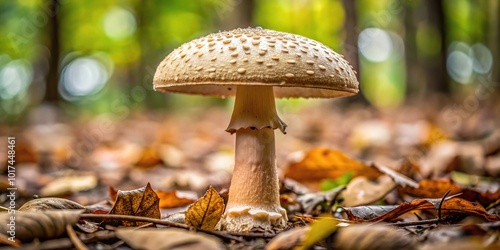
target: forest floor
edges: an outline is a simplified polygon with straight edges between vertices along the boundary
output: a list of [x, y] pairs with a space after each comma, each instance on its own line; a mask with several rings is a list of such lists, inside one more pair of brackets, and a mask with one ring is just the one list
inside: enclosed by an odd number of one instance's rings
[[[4, 209], [0, 214], [0, 250], [18, 246], [27, 249], [183, 249], [222, 249], [226, 248], [261, 249], [436, 249], [500, 249], [500, 103], [492, 98], [485, 102], [452, 102], [445, 98], [430, 98], [424, 102], [411, 102], [398, 108], [381, 111], [369, 106], [343, 101], [315, 100], [301, 109], [288, 106], [278, 112], [288, 125], [286, 136], [276, 131], [276, 148], [280, 179], [282, 206], [288, 211], [288, 225], [284, 231], [266, 231], [257, 229], [242, 234], [214, 230], [220, 217], [230, 184], [234, 153], [234, 135], [225, 132], [232, 111], [224, 106], [185, 112], [138, 112], [124, 119], [118, 119], [111, 115], [75, 119], [49, 118], [58, 111], [47, 107], [31, 112], [28, 124], [15, 128], [0, 124], [0, 159], [2, 172], [0, 202]], [[211, 215], [195, 223], [189, 212], [189, 207]]]

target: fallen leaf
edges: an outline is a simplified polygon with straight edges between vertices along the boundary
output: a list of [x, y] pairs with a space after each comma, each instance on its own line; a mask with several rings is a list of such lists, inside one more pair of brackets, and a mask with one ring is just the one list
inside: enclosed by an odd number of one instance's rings
[[[15, 214], [5, 213], [0, 213], [0, 233], [4, 234], [8, 237], [15, 236], [15, 238], [23, 242], [29, 242], [35, 239], [43, 240], [46, 239], [52, 239], [60, 236], [65, 233], [66, 229], [65, 228], [67, 224], [71, 225], [75, 225], [78, 221], [83, 210], [59, 210], [55, 211], [42, 211], [16, 212]], [[12, 217], [16, 218], [13, 223], [15, 223], [14, 230], [11, 229]]]
[[40, 198], [38, 199], [30, 200], [21, 206], [18, 211], [28, 212], [29, 211], [37, 212], [35, 211], [58, 210], [63, 210], [76, 209], [85, 210], [85, 212], [92, 212], [88, 210], [84, 206], [76, 202], [67, 199], [57, 198]]
[[307, 231], [303, 241], [296, 249], [303, 250], [308, 249], [321, 240], [325, 238], [330, 235], [337, 230], [339, 221], [335, 219], [330, 215], [325, 215], [314, 222], [310, 224], [310, 229]]
[[[409, 203], [405, 202], [401, 204], [394, 209], [382, 215], [366, 220], [356, 216], [348, 209], [345, 210], [350, 220], [359, 221], [375, 222], [382, 221], [389, 221], [395, 219], [408, 212], [414, 210], [437, 210], [437, 207], [441, 201], [441, 199], [418, 199]], [[461, 214], [481, 217], [486, 220], [491, 222], [500, 221], [500, 219], [497, 215], [490, 214], [479, 204], [455, 197], [444, 200], [441, 209], [443, 215], [456, 214]]]
[[377, 163], [371, 163], [370, 166], [387, 175], [392, 178], [392, 179], [398, 186], [405, 187], [412, 187], [416, 188], [418, 187], [418, 183], [406, 176], [387, 167]]
[[[135, 190], [125, 191], [118, 191], [117, 196], [115, 203], [110, 212], [110, 214], [130, 215], [147, 217], [159, 219], [161, 216], [159, 208], [159, 199], [156, 193], [152, 189], [149, 182], [146, 187], [140, 188]], [[143, 225], [148, 223], [145, 222], [141, 222], [123, 221], [120, 225], [127, 226], [138, 226]]]
[[[194, 202], [198, 198], [194, 192], [174, 190], [162, 191], [164, 190], [157, 190], [155, 192], [160, 200], [159, 205], [160, 208], [172, 208], [184, 206], [188, 205]], [[118, 190], [112, 187], [109, 187], [108, 191], [111, 198], [115, 201], [117, 194]]]
[[276, 250], [293, 249], [298, 246], [304, 241], [306, 233], [310, 230], [310, 226], [304, 226], [302, 227], [297, 227], [287, 231], [280, 233], [275, 237], [266, 245], [265, 250]]
[[480, 241], [472, 237], [465, 238], [450, 242], [443, 242], [428, 244], [424, 244], [419, 250], [429, 250], [442, 249], [465, 250], [496, 250], [500, 249], [500, 242], [489, 242], [489, 244], [485, 244], [485, 242]]
[[419, 182], [418, 188], [410, 187], [403, 187], [399, 188], [399, 191], [405, 194], [410, 195], [414, 197], [421, 198], [438, 198], [443, 197], [446, 192], [451, 191], [448, 195], [453, 195], [461, 192], [463, 190], [459, 186], [452, 181], [448, 179], [440, 179], [432, 180], [424, 179]]
[[370, 250], [385, 249], [383, 250], [416, 249], [416, 243], [407, 233], [392, 227], [381, 225], [351, 225], [346, 227], [340, 228], [336, 234], [333, 245], [333, 249], [346, 250], [357, 249]]
[[356, 206], [368, 204], [372, 203], [383, 198], [392, 190], [396, 187], [396, 185], [389, 176], [381, 176], [375, 180], [370, 180], [363, 176], [360, 176], [355, 178], [348, 184], [346, 189], [343, 193], [344, 200], [343, 202], [345, 206]]
[[326, 202], [330, 202], [331, 205], [336, 199], [340, 192], [342, 192], [345, 188], [345, 186], [342, 186], [326, 192], [308, 193], [301, 195], [297, 197], [297, 201], [301, 204], [306, 213], [310, 214], [315, 207], [322, 203]]
[[162, 191], [156, 191], [156, 192], [160, 200], [159, 204], [160, 208], [172, 208], [184, 206], [188, 205], [192, 203], [196, 200], [196, 195], [193, 193], [185, 191], [178, 191], [176, 190]]
[[108, 188], [108, 192], [110, 197], [112, 200], [116, 200], [118, 192], [118, 189], [117, 189], [113, 187], [109, 186]]
[[397, 208], [397, 206], [391, 205], [369, 205], [371, 206], [366, 206], [346, 207], [342, 208], [346, 213], [348, 215], [349, 219], [360, 222], [367, 221], [378, 217], [388, 213], [396, 208]]
[[135, 249], [144, 249], [148, 250], [153, 249], [165, 249], [188, 250], [194, 249], [195, 250], [214, 250], [225, 249], [221, 242], [218, 238], [205, 234], [197, 232], [192, 232], [184, 230], [172, 228], [144, 228], [140, 229], [122, 228], [117, 228], [116, 233], [117, 237], [126, 242], [131, 247]]
[[97, 177], [94, 175], [77, 174], [73, 175], [60, 177], [49, 183], [45, 187], [40, 190], [40, 194], [43, 196], [59, 196], [67, 194], [76, 193], [82, 191], [89, 190], [97, 186]]
[[155, 147], [145, 147], [142, 151], [141, 155], [139, 159], [135, 164], [135, 166], [146, 168], [153, 167], [157, 165], [162, 163], [162, 162], [158, 153], [158, 152]]
[[188, 208], [185, 219], [187, 225], [200, 229], [213, 230], [219, 221], [221, 217], [224, 210], [224, 200], [211, 185], [206, 192], [204, 196], [199, 199]]
[[356, 160], [350, 158], [338, 150], [334, 150], [322, 148], [317, 148], [308, 152], [304, 158], [299, 162], [291, 164], [285, 171], [284, 176], [313, 187], [318, 188], [321, 181], [325, 179], [336, 179], [347, 173], [352, 173], [354, 177], [359, 176], [365, 176], [371, 179], [376, 178], [382, 174], [378, 171]]

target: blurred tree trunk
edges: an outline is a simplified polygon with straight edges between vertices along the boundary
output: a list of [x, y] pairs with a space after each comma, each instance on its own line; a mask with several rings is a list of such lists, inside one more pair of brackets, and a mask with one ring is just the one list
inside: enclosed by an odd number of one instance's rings
[[442, 93], [447, 93], [450, 91], [446, 68], [447, 49], [446, 44], [446, 37], [445, 21], [443, 5], [443, 0], [424, 0], [424, 4], [425, 10], [428, 15], [427, 19], [429, 23], [430, 27], [436, 27], [440, 36], [440, 47], [441, 49], [437, 60], [433, 60], [432, 63], [424, 63], [425, 75], [427, 78], [428, 89], [434, 91]]
[[418, 6], [408, 3], [404, 4], [405, 11], [404, 18], [405, 32], [405, 36], [404, 40], [405, 48], [406, 80], [407, 86], [406, 90], [408, 95], [422, 97], [425, 93], [425, 86], [422, 86], [422, 73], [420, 68], [417, 62], [418, 60], [417, 53], [418, 53], [416, 41], [416, 32], [417, 28], [416, 25], [418, 17], [416, 17], [417, 11]]
[[343, 49], [343, 53], [346, 58], [351, 64], [353, 66], [354, 70], [359, 71], [359, 61], [357, 44], [357, 40], [359, 33], [359, 29], [357, 25], [357, 20], [356, 1], [350, 0], [342, 0], [346, 15], [344, 26], [345, 38]]
[[159, 63], [166, 55], [158, 55], [154, 49], [151, 49], [152, 39], [149, 29], [152, 27], [152, 23], [156, 20], [151, 16], [152, 8], [156, 8], [154, 1], [136, 1], [135, 10], [138, 24], [136, 36], [140, 45], [141, 51], [140, 59], [135, 63], [134, 86], [131, 95], [136, 95], [143, 91], [145, 97], [141, 104], [149, 108], [156, 108], [160, 109], [165, 108], [166, 103], [168, 103], [169, 95], [165, 95], [160, 93], [155, 93], [153, 89], [153, 79], [156, 68]]
[[[237, 28], [245, 28], [253, 26], [253, 20], [254, 0], [233, 0], [228, 2], [226, 7], [218, 13], [220, 22], [219, 27], [224, 30], [229, 30]], [[227, 11], [229, 13], [223, 13]]]
[[500, 36], [500, 24], [499, 26], [500, 20], [499, 16], [500, 10], [500, 5], [499, 1], [495, 0], [490, 0], [487, 6], [489, 7], [488, 16], [489, 16], [487, 34], [489, 46], [488, 46], [491, 50], [492, 55], [494, 59], [492, 71], [492, 81], [494, 85], [495, 83], [497, 88], [500, 88], [500, 50], [499, 46]]
[[49, 18], [48, 22], [46, 26], [46, 30], [48, 37], [46, 45], [50, 52], [49, 65], [49, 70], [46, 79], [46, 89], [44, 99], [45, 102], [49, 102], [57, 106], [60, 97], [58, 93], [59, 71], [60, 47], [60, 31], [58, 11], [59, 11], [59, 0], [50, 0], [49, 5], [49, 10], [50, 12], [48, 16]]
[[[345, 13], [346, 18], [344, 24], [344, 38], [343, 53], [347, 61], [349, 61], [355, 71], [358, 72], [357, 77], [359, 82], [359, 74], [360, 68], [359, 64], [358, 45], [357, 41], [359, 36], [358, 17], [357, 9], [356, 5], [356, 1], [352, 0], [341, 0], [344, 7]], [[368, 102], [362, 93], [356, 95], [353, 97], [345, 99], [345, 101], [350, 102], [358, 102], [368, 104]]]
[[[413, 96], [423, 97], [430, 92], [449, 93], [449, 86], [446, 69], [446, 35], [443, 5], [442, 0], [424, 0], [419, 3], [405, 3], [405, 52], [407, 76], [407, 93]], [[440, 46], [439, 53], [432, 58], [425, 58], [417, 45], [417, 30], [424, 26], [436, 29], [439, 36]]]

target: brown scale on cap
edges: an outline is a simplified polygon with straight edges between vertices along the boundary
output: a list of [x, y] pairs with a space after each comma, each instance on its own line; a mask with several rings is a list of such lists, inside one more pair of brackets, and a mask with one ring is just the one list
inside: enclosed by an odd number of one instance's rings
[[[244, 85], [274, 86], [275, 97], [299, 97], [326, 98], [355, 95], [358, 91], [359, 85], [351, 66], [342, 56], [319, 42], [297, 35], [258, 28], [247, 28], [215, 33], [194, 40], [179, 47], [167, 56], [159, 66], [154, 77], [154, 88], [159, 91], [218, 96], [235, 96], [235, 89], [227, 86]], [[175, 69], [168, 66], [173, 65]]]

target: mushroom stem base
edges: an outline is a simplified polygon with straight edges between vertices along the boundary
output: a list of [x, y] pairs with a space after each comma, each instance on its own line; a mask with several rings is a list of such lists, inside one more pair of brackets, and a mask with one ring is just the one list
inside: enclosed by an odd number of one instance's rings
[[221, 221], [221, 229], [231, 231], [248, 231], [255, 227], [259, 227], [267, 230], [276, 229], [281, 229], [285, 227], [287, 219], [286, 211], [280, 206], [279, 193], [279, 183], [277, 170], [275, 160], [275, 150], [274, 129], [270, 128], [264, 128], [260, 129], [239, 129], [236, 133], [236, 146], [235, 167], [229, 192], [229, 197], [225, 212]]

